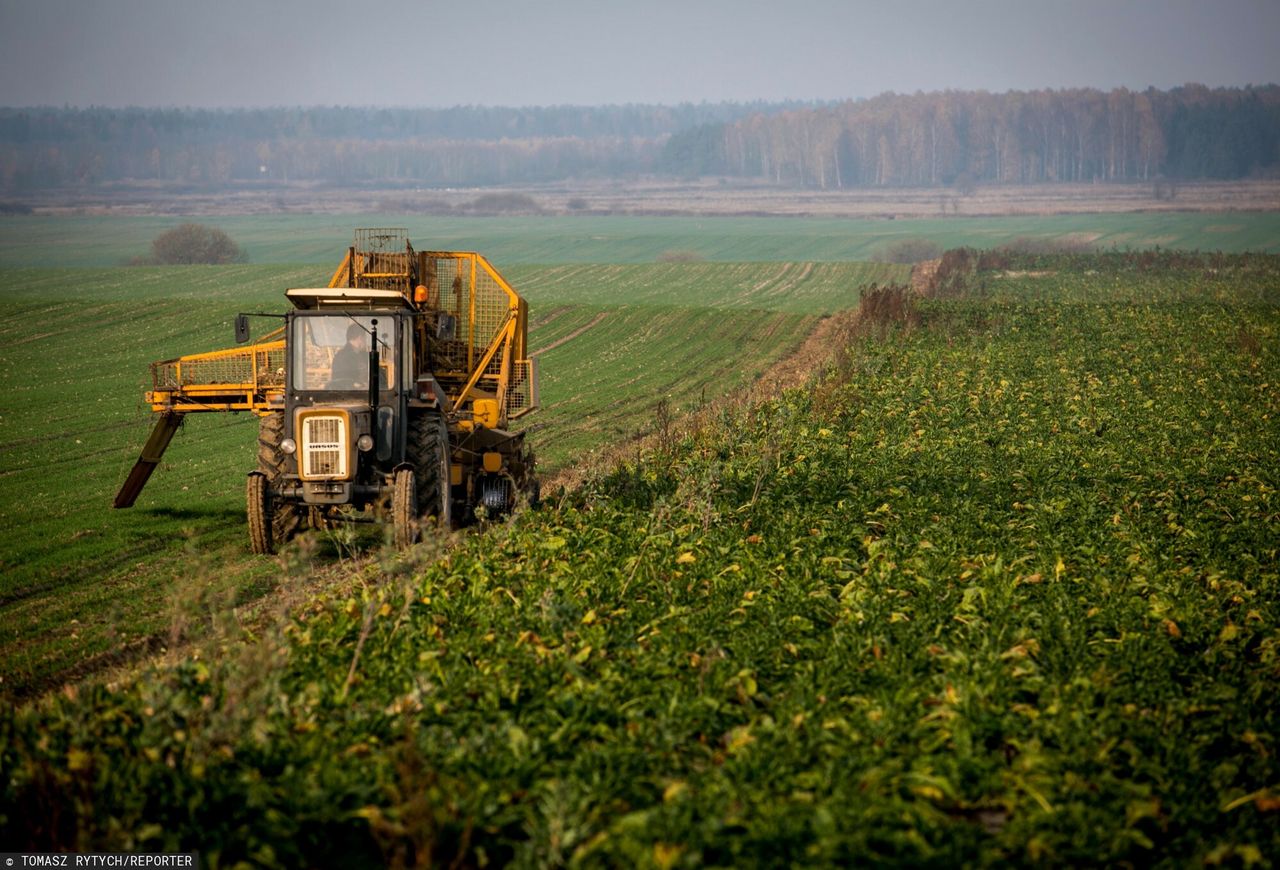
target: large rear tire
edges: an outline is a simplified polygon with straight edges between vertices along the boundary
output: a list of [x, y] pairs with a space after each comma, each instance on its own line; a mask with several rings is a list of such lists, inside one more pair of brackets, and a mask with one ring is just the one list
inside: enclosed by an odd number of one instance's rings
[[393, 480], [392, 519], [397, 547], [408, 547], [417, 540], [421, 527], [432, 524], [447, 529], [452, 527], [452, 505], [450, 487], [450, 454], [447, 425], [442, 414], [428, 413], [414, 417], [409, 424], [406, 457], [410, 467], [399, 469]]
[[[252, 516], [250, 522], [251, 547], [255, 553], [273, 553], [298, 533], [303, 523], [303, 515], [298, 506], [270, 495], [270, 490], [278, 489], [287, 471], [286, 457], [279, 445], [284, 436], [284, 416], [281, 411], [261, 417], [258, 444], [258, 471], [250, 476], [250, 487], [255, 474], [264, 478], [267, 492], [267, 505], [266, 514], [270, 537], [269, 549], [258, 549], [259, 543], [254, 537]], [[253, 514], [254, 508], [251, 503], [248, 510]]]

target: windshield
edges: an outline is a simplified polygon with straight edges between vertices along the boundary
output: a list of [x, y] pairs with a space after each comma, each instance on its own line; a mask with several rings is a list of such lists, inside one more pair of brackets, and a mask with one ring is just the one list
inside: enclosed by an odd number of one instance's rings
[[369, 355], [371, 330], [376, 319], [382, 373], [381, 387], [393, 382], [395, 354], [390, 351], [394, 344], [394, 316], [352, 315], [336, 315], [296, 317], [290, 343], [292, 350], [292, 378], [296, 390], [363, 390], [369, 387]]

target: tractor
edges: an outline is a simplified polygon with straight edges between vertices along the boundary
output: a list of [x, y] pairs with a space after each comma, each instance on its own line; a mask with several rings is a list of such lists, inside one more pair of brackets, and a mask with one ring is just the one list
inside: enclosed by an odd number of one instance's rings
[[283, 324], [249, 345], [154, 362], [147, 400], [159, 416], [136, 464], [115, 498], [115, 508], [132, 507], [187, 413], [249, 411], [260, 417], [256, 468], [247, 473], [246, 498], [250, 546], [254, 553], [273, 553], [303, 528], [323, 529], [345, 521], [390, 521], [397, 546], [409, 546], [429, 526], [458, 527], [480, 518], [495, 519], [538, 497], [535, 461], [524, 434], [509, 425], [538, 406], [537, 362], [526, 354], [528, 304], [483, 256], [473, 252], [415, 251], [403, 228], [361, 228], [326, 288], [290, 288], [284, 293], [293, 308], [282, 315], [241, 313], [235, 319], [236, 342], [249, 342], [251, 316], [283, 319]]

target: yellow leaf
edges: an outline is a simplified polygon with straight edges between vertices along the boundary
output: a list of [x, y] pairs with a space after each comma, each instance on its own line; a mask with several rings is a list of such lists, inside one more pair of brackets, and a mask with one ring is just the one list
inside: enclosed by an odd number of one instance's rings
[[390, 615], [392, 611], [391, 607], [389, 602], [384, 602], [381, 606], [378, 612], [379, 616], [384, 618]]
[[693, 553], [685, 551], [679, 555], [676, 560], [677, 564], [688, 564], [696, 561], [696, 557]]
[[673, 867], [683, 852], [683, 848], [678, 845], [659, 842], [654, 844], [653, 853], [654, 863], [663, 870]]
[[672, 781], [663, 791], [663, 802], [671, 802], [687, 791], [688, 787], [684, 781]]
[[745, 726], [740, 726], [731, 730], [726, 738], [726, 748], [730, 754], [735, 754], [743, 749], [754, 741], [754, 737], [751, 735], [749, 727]]
[[597, 620], [597, 613], [594, 609], [590, 609], [584, 616], [580, 622], [584, 625], [593, 625]]

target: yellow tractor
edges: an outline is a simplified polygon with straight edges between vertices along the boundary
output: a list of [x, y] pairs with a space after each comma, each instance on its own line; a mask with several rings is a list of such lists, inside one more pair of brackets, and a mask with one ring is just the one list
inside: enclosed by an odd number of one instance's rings
[[[539, 493], [532, 453], [510, 424], [538, 406], [537, 367], [526, 351], [528, 305], [482, 255], [471, 252], [415, 251], [402, 228], [361, 228], [326, 288], [286, 290], [293, 309], [281, 316], [285, 324], [247, 346], [185, 356], [154, 363], [148, 401], [159, 417], [138, 460], [114, 500], [115, 508], [132, 507], [186, 413], [251, 411], [260, 418], [257, 468], [247, 474], [246, 495], [251, 548], [256, 553], [271, 553], [304, 527], [321, 528], [368, 514], [391, 520], [397, 545], [411, 545], [425, 525], [460, 526], [479, 516], [494, 518], [511, 512], [522, 497], [535, 502]], [[236, 317], [236, 342], [249, 341], [249, 314]]]

